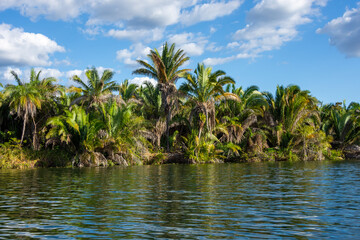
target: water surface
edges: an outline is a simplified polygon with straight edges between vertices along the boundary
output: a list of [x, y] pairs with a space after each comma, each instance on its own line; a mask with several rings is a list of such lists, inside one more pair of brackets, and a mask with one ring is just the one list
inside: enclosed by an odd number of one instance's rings
[[104, 168], [66, 169], [0, 170], [0, 239], [165, 239], [233, 239], [244, 238], [355, 239], [360, 237], [360, 161], [340, 162], [264, 163], [238, 164], [139, 166]]

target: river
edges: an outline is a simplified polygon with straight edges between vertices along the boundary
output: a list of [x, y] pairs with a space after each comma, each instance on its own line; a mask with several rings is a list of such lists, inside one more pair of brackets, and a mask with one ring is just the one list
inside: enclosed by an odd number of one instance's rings
[[270, 163], [142, 166], [99, 168], [68, 169], [0, 170], [0, 239], [229, 239], [250, 238], [355, 239], [360, 237], [360, 161], [325, 162], [302, 162], [292, 163], [284, 162]]

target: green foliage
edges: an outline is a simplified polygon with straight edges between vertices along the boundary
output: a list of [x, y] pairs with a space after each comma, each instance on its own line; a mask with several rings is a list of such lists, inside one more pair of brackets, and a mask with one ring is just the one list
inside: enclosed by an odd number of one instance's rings
[[[22, 81], [15, 72], [12, 72], [17, 85], [0, 86], [0, 168], [13, 168], [70, 166], [74, 163], [85, 166], [90, 164], [109, 166], [116, 164], [161, 164], [165, 162], [177, 162], [184, 155], [189, 163], [200, 163], [230, 161], [298, 161], [330, 159], [335, 160], [343, 159], [346, 151], [356, 151], [356, 145], [360, 144], [360, 103], [352, 103], [348, 106], [344, 103], [331, 104], [320, 106], [318, 100], [307, 91], [301, 90], [299, 86], [278, 86], [274, 95], [267, 92], [261, 93], [256, 85], [245, 88], [235, 86], [235, 81], [220, 70], [214, 71], [200, 63], [192, 74], [182, 67], [189, 59], [183, 51], [165, 43], [161, 51], [154, 49], [148, 55], [148, 61], [138, 60], [140, 67], [132, 73], [153, 77], [157, 82], [156, 87], [148, 81], [141, 86], [130, 84], [128, 80], [119, 85], [113, 80], [114, 72], [106, 69], [100, 77], [95, 67], [86, 71], [86, 82], [74, 75], [72, 79], [79, 87], [58, 86], [54, 78], [40, 78], [41, 71], [31, 70], [29, 82]], [[180, 77], [185, 79], [178, 92], [175, 83]]]
[[48, 120], [46, 125], [50, 127], [50, 129], [46, 136], [48, 143], [56, 142], [56, 140], [60, 140], [60, 142], [71, 145], [76, 152], [90, 151], [94, 151], [100, 144], [100, 140], [97, 135], [99, 131], [103, 128], [103, 124], [100, 120], [96, 119], [90, 119], [90, 115], [86, 113], [84, 109], [78, 106], [73, 106], [72, 110], [64, 110], [64, 115], [57, 116], [53, 117]]
[[198, 132], [194, 130], [187, 136], [189, 137], [183, 137], [184, 144], [183, 148], [185, 157], [188, 159], [190, 163], [201, 163], [216, 162], [220, 162], [225, 157], [222, 155], [223, 151], [217, 146], [218, 140], [215, 136], [209, 135], [202, 139], [198, 138]]
[[83, 81], [79, 76], [75, 75], [71, 79], [80, 86], [80, 88], [72, 87], [72, 92], [79, 92], [83, 94], [74, 100], [71, 104], [79, 104], [77, 103], [85, 104], [89, 108], [95, 107], [99, 104], [105, 101], [110, 97], [113, 91], [118, 91], [119, 87], [116, 82], [111, 80], [114, 74], [111, 70], [105, 69], [100, 79], [97, 69], [94, 67], [87, 70], [85, 74], [87, 78], [87, 82]]

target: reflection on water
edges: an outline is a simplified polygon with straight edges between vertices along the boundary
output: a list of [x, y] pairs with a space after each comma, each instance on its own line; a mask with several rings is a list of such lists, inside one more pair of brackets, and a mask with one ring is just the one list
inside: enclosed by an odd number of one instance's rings
[[239, 164], [188, 165], [141, 166], [122, 168], [65, 169], [0, 170], [0, 239], [116, 239], [120, 238], [193, 239], [231, 239], [244, 237], [269, 238], [276, 237], [354, 239], [360, 236], [360, 162], [345, 162], [265, 163]]

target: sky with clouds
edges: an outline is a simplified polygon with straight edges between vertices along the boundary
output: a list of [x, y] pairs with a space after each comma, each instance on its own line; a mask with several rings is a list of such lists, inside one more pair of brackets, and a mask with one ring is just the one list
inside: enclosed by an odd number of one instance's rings
[[101, 71], [110, 69], [116, 72], [114, 79], [120, 83], [126, 78], [138, 84], [147, 79], [131, 74], [138, 67], [136, 59], [144, 59], [151, 48], [160, 48], [164, 42], [175, 43], [177, 47], [184, 49], [191, 59], [186, 68], [194, 69], [199, 61], [212, 66], [214, 70], [221, 69], [235, 79], [237, 86], [258, 85], [262, 91], [274, 92], [277, 85], [297, 84], [303, 89], [310, 90], [312, 94], [325, 103], [341, 101], [360, 101], [360, 0], [167, 0], [50, 0], [0, 0], [0, 82], [5, 84], [14, 82], [10, 73], [12, 69], [24, 79], [28, 79], [30, 68], [42, 71], [42, 77], [52, 76], [58, 78], [61, 84], [72, 85], [70, 78], [75, 74], [82, 76], [85, 69], [95, 66]]

